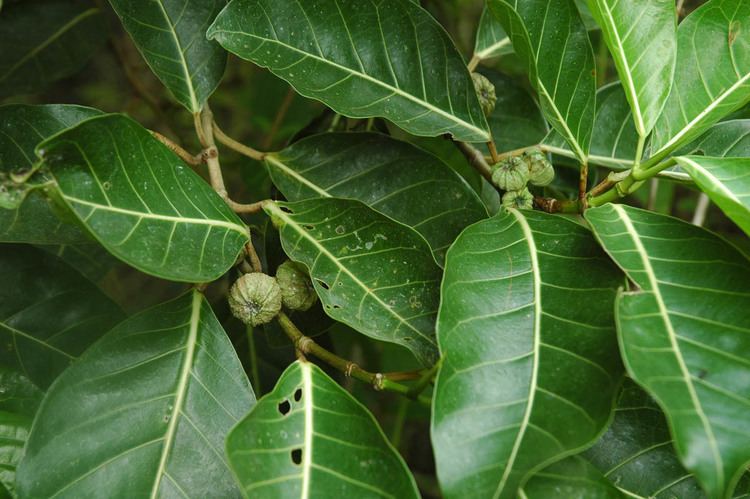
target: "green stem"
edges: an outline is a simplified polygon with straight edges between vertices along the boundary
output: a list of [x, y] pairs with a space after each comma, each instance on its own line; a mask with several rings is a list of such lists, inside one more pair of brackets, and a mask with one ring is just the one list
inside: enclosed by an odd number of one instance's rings
[[442, 364], [443, 358], [441, 357], [430, 369], [425, 372], [422, 376], [410, 389], [408, 394], [411, 398], [415, 398], [424, 391], [427, 387], [432, 381], [436, 374], [439, 370]]
[[400, 399], [393, 427], [390, 438], [392, 445], [397, 449], [399, 449], [403, 434], [403, 430], [411, 401], [406, 398]]
[[590, 207], [595, 207], [600, 206], [609, 202], [613, 202], [632, 193], [644, 184], [645, 181], [655, 176], [660, 172], [667, 168], [676, 164], [675, 159], [671, 158], [648, 169], [642, 168], [634, 168], [629, 176], [616, 184], [607, 191], [599, 195], [590, 198], [588, 203]]
[[[330, 365], [348, 376], [371, 385], [377, 390], [388, 390], [412, 398], [409, 393], [409, 387], [390, 380], [382, 373], [372, 373], [360, 368], [357, 364], [336, 355], [317, 344], [314, 340], [304, 335], [294, 324], [284, 312], [280, 312], [277, 318], [278, 323], [293, 343], [297, 351], [305, 355], [310, 354]], [[416, 400], [429, 407], [431, 403], [431, 398], [419, 395]]]

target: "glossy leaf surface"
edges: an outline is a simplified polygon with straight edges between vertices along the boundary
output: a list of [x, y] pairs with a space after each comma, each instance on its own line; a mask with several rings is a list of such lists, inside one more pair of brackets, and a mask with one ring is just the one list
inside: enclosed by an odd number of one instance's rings
[[365, 133], [336, 133], [320, 135], [301, 140], [279, 153], [266, 157], [266, 163], [274, 183], [290, 202], [319, 197], [331, 197], [355, 199], [401, 223], [410, 226], [425, 238], [435, 253], [438, 261], [442, 264], [446, 249], [466, 226], [488, 216], [482, 202], [470, 186], [457, 173], [436, 157], [412, 145], [392, 139], [384, 135]]
[[19, 495], [26, 497], [97, 497], [105, 487], [110, 496], [147, 497], [238, 497], [239, 493], [224, 457], [224, 440], [230, 429], [254, 404], [253, 393], [231, 343], [200, 293], [190, 292], [182, 297], [144, 312], [127, 320], [108, 333], [57, 380], [45, 398], [32, 428], [25, 455], [17, 474]]
[[675, 3], [671, 0], [632, 0], [623, 2], [618, 0], [587, 0], [590, 9], [600, 27], [619, 74], [627, 98], [633, 112], [632, 114], [636, 129], [639, 135], [645, 138], [650, 133], [664, 106], [671, 89], [677, 49], [676, 20]]
[[320, 0], [313, 4], [291, 0], [233, 0], [220, 15], [207, 33], [229, 51], [270, 70], [287, 81], [301, 94], [321, 101], [336, 111], [347, 116], [361, 118], [377, 116], [387, 118], [410, 133], [423, 136], [450, 134], [458, 140], [470, 142], [487, 142], [489, 138], [488, 126], [479, 105], [471, 78], [461, 56], [444, 30], [429, 14], [414, 3], [400, 0]]
[[297, 361], [283, 373], [272, 392], [262, 398], [248, 415], [231, 432], [227, 441], [227, 453], [245, 497], [323, 498], [338, 497], [368, 497], [418, 498], [419, 494], [410, 472], [396, 450], [390, 444], [369, 411], [314, 364]]
[[90, 57], [106, 38], [105, 21], [99, 10], [88, 2], [74, 1], [47, 0], [30, 2], [17, 2], [5, 8], [0, 19], [0, 99], [16, 94], [35, 92], [52, 82], [71, 75], [80, 70]]
[[678, 30], [678, 52], [673, 88], [662, 115], [656, 124], [651, 142], [652, 156], [664, 157], [678, 147], [697, 137], [719, 120], [750, 101], [750, 32], [747, 28], [750, 17], [750, 3], [733, 0], [711, 0], [696, 10], [681, 23]]
[[124, 317], [118, 307], [91, 283], [61, 261], [41, 250], [26, 246], [4, 245], [0, 251], [0, 314], [0, 363], [24, 374], [42, 389], [46, 389], [62, 371], [70, 365], [86, 348]]
[[746, 233], [750, 235], [750, 158], [715, 158], [700, 156], [687, 156], [676, 158], [679, 165], [690, 174], [700, 188], [723, 210], [725, 214], [742, 228]]
[[627, 497], [621, 492], [592, 465], [584, 459], [578, 456], [572, 456], [556, 463], [534, 474], [524, 488], [521, 498], [530, 499], [568, 498], [585, 499], [623, 499]]
[[64, 201], [104, 247], [120, 259], [146, 273], [177, 281], [200, 282], [214, 280], [232, 266], [248, 237], [248, 233], [242, 222], [206, 183], [165, 146], [152, 137], [150, 133], [134, 121], [122, 115], [107, 115], [91, 119], [42, 143], [37, 151], [51, 171]]
[[747, 256], [725, 241], [704, 229], [670, 217], [619, 205], [607, 205], [586, 211], [586, 217], [605, 249], [636, 285], [636, 290], [619, 294], [617, 305], [617, 321], [622, 353], [630, 375], [658, 401], [670, 422], [678, 454], [686, 468], [694, 473], [710, 497], [725, 497], [729, 495], [750, 458], [750, 422], [745, 416], [750, 405], [750, 365], [746, 353], [750, 347], [750, 311], [745, 283], [750, 282], [750, 267]]
[[[607, 431], [583, 457], [604, 473], [610, 481], [626, 493], [628, 497], [664, 499], [703, 499], [707, 497], [691, 474], [681, 465], [675, 452], [666, 419], [657, 404], [640, 388], [627, 378], [618, 401], [614, 419]], [[749, 483], [744, 479], [732, 497], [746, 497]]]
[[[433, 404], [432, 437], [441, 487], [446, 497], [516, 498], [518, 489], [538, 469], [570, 454], [594, 440], [608, 421], [621, 372], [614, 329], [613, 302], [622, 277], [601, 251], [589, 231], [573, 221], [538, 212], [513, 211], [476, 224], [465, 230], [448, 252], [438, 324], [438, 338], [444, 361], [436, 383]], [[570, 307], [570, 303], [587, 303], [586, 307]]]
[[264, 208], [279, 227], [283, 249], [291, 259], [303, 263], [309, 270], [316, 290], [327, 314], [366, 335], [379, 340], [397, 343], [411, 350], [420, 362], [428, 366], [437, 359], [437, 347], [434, 330], [439, 300], [440, 269], [433, 260], [429, 247], [418, 233], [372, 210], [358, 201], [323, 198], [291, 203], [271, 203]]
[[587, 31], [573, 0], [563, 0], [553, 3], [543, 0], [489, 0], [488, 5], [492, 13], [500, 22], [512, 41], [514, 49], [526, 66], [532, 84], [538, 92], [542, 108], [551, 124], [566, 140], [577, 157], [582, 161], [586, 159], [591, 138], [595, 108], [596, 79], [593, 54]]
[[[28, 171], [38, 160], [35, 155], [35, 147], [46, 138], [76, 124], [85, 119], [101, 114], [98, 110], [81, 106], [67, 105], [0, 105], [0, 179], [7, 181], [10, 174]], [[65, 220], [59, 216], [61, 209], [52, 205], [40, 192], [32, 190], [16, 209], [0, 209], [0, 242], [24, 242], [40, 244], [77, 243], [91, 240], [70, 220]]]
[[149, 66], [180, 103], [193, 113], [199, 112], [207, 99], [219, 84], [226, 65], [226, 52], [215, 42], [207, 40], [205, 36], [206, 31], [218, 13], [226, 4], [226, 0], [156, 0], [145, 2], [134, 0], [109, 0], [112, 6]]

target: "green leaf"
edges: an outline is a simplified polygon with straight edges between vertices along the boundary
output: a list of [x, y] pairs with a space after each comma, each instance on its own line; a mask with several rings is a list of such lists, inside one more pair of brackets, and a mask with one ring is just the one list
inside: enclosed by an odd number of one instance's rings
[[273, 182], [290, 202], [313, 198], [330, 197], [355, 199], [419, 232], [427, 241], [435, 253], [437, 261], [442, 264], [446, 250], [465, 227], [489, 215], [478, 196], [461, 177], [438, 158], [410, 144], [392, 139], [384, 135], [367, 133], [329, 133], [306, 138], [278, 153], [267, 156], [266, 161]]
[[219, 41], [227, 50], [270, 70], [287, 81], [302, 95], [322, 101], [340, 114], [356, 118], [385, 117], [412, 134], [423, 136], [450, 134], [458, 140], [469, 142], [489, 142], [490, 136], [485, 117], [481, 110], [472, 81], [463, 59], [442, 27], [425, 11], [413, 3], [400, 0], [321, 0], [312, 5], [306, 2], [270, 0], [233, 0], [222, 12], [208, 31], [208, 36]]
[[34, 416], [44, 394], [30, 379], [19, 372], [0, 364], [0, 410], [25, 415], [31, 418]]
[[[589, 231], [574, 221], [538, 212], [520, 212], [513, 210], [476, 224], [465, 230], [448, 252], [437, 330], [444, 361], [436, 382], [433, 405], [432, 436], [438, 475], [445, 497], [475, 497], [516, 498], [518, 489], [538, 469], [577, 451], [595, 439], [607, 423], [621, 375], [614, 329], [613, 302], [622, 276], [601, 251]], [[572, 308], [571, 303], [586, 305]]]
[[738, 119], [719, 123], [711, 127], [704, 135], [675, 154], [681, 156], [693, 154], [714, 157], [750, 157], [750, 120], [746, 119]]
[[690, 174], [697, 184], [724, 212], [733, 221], [748, 234], [750, 234], [750, 158], [715, 158], [700, 156], [686, 156], [676, 158], [677, 163]]
[[230, 342], [202, 295], [194, 291], [177, 299], [146, 311], [125, 321], [107, 334], [61, 375], [45, 397], [30, 433], [25, 456], [18, 469], [17, 486], [21, 497], [93, 497], [101, 494], [103, 485], [111, 497], [239, 497], [224, 455], [224, 440], [230, 429], [254, 404], [254, 395]]
[[[638, 135], [633, 123], [632, 113], [623, 89], [619, 83], [613, 83], [600, 88], [597, 92], [597, 109], [588, 162], [614, 169], [621, 170], [630, 168], [634, 161], [638, 139]], [[575, 155], [567, 145], [564, 138], [556, 130], [552, 130], [543, 141], [545, 148], [556, 154], [575, 159]]]
[[531, 82], [539, 94], [543, 111], [554, 128], [560, 132], [580, 160], [585, 161], [589, 150], [595, 111], [596, 79], [593, 54], [587, 31], [573, 0], [563, 0], [553, 3], [546, 0], [488, 0], [488, 7], [500, 22], [512, 41], [515, 51], [527, 67]]
[[322, 198], [292, 203], [270, 203], [264, 208], [279, 227], [283, 248], [290, 258], [306, 265], [309, 270], [316, 290], [328, 315], [375, 339], [399, 344], [411, 350], [420, 362], [428, 366], [437, 360], [437, 348], [434, 330], [439, 300], [440, 268], [435, 264], [428, 245], [418, 233], [372, 210], [358, 201]]
[[37, 153], [49, 167], [64, 201], [99, 242], [116, 257], [146, 273], [176, 281], [203, 282], [215, 280], [231, 267], [248, 238], [248, 231], [242, 222], [206, 183], [165, 146], [151, 136], [149, 132], [131, 119], [122, 115], [106, 115], [88, 120], [47, 140], [38, 146]]
[[510, 39], [505, 32], [501, 24], [489, 10], [486, 5], [482, 12], [476, 37], [473, 57], [480, 61], [514, 52], [513, 47]]
[[633, 118], [637, 132], [643, 138], [647, 137], [660, 115], [671, 89], [675, 65], [677, 48], [677, 17], [673, 0], [632, 0], [624, 2], [617, 0], [587, 0], [590, 9], [602, 30], [603, 37], [613, 58], [628, 101], [632, 110]]
[[16, 468], [21, 460], [24, 452], [24, 448], [32, 421], [30, 417], [4, 411], [0, 411], [0, 484], [10, 493], [15, 497]]
[[750, 309], [747, 305], [750, 297], [745, 285], [750, 279], [750, 263], [745, 255], [725, 241], [704, 229], [670, 217], [620, 205], [606, 205], [586, 211], [586, 217], [604, 248], [637, 286], [634, 291], [620, 293], [617, 302], [617, 320], [623, 358], [631, 376], [657, 400], [669, 419], [678, 453], [685, 467], [694, 473], [710, 497], [723, 498], [730, 494], [750, 458], [750, 422], [746, 417], [750, 401], [750, 362], [746, 359], [750, 345]]
[[527, 90], [517, 83], [512, 78], [495, 71], [483, 69], [479, 71], [490, 80], [495, 87], [497, 98], [495, 109], [488, 119], [495, 141], [496, 146], [499, 151], [509, 151], [540, 143], [548, 133], [548, 125], [537, 103]]
[[[656, 403], [646, 393], [627, 378], [620, 396], [614, 419], [607, 431], [583, 456], [630, 497], [668, 499], [672, 498], [689, 499], [704, 499], [707, 497], [691, 474], [686, 471], [680, 463], [674, 450], [666, 419]], [[739, 487], [734, 497], [741, 495]]]
[[46, 389], [58, 375], [90, 345], [123, 317], [118, 307], [91, 283], [61, 261], [38, 249], [27, 246], [3, 245], [0, 254], [0, 309], [0, 363], [23, 373], [42, 389]]
[[[482, 12], [476, 37], [473, 57], [480, 61], [495, 57], [498, 57], [513, 52], [513, 48], [510, 40], [504, 30], [500, 22], [494, 17], [486, 6]], [[599, 29], [595, 22], [586, 6], [586, 0], [574, 0], [588, 29]]]
[[[30, 170], [37, 161], [34, 152], [36, 146], [45, 139], [88, 118], [101, 114], [98, 110], [81, 106], [67, 105], [0, 105], [0, 180], [7, 179], [11, 173], [20, 173]], [[30, 192], [21, 205], [13, 210], [0, 209], [0, 242], [25, 242], [39, 244], [64, 244], [90, 242], [87, 236], [76, 225], [65, 220], [61, 209], [55, 206], [38, 191], [34, 190]]]
[[180, 103], [193, 113], [200, 112], [209, 96], [213, 93], [222, 78], [226, 64], [226, 52], [216, 43], [205, 38], [206, 31], [218, 13], [226, 4], [226, 0], [155, 0], [144, 3], [137, 0], [109, 0], [112, 6], [151, 69]]
[[677, 148], [697, 137], [722, 118], [750, 102], [750, 31], [746, 28], [750, 15], [750, 3], [733, 0], [712, 0], [696, 10], [681, 23], [678, 29], [678, 43], [677, 62], [673, 87], [662, 115], [656, 124], [651, 141], [652, 161], [662, 159]]
[[586, 460], [578, 456], [573, 456], [556, 463], [534, 474], [525, 486], [520, 497], [524, 499], [547, 499], [556, 497], [563, 498], [590, 499], [620, 499], [626, 497], [594, 467]]
[[106, 22], [99, 10], [87, 2], [63, 0], [43, 0], [18, 2], [5, 8], [0, 19], [0, 39], [3, 47], [0, 51], [0, 99], [19, 93], [34, 93], [52, 82], [71, 75], [80, 70], [106, 38]]
[[418, 498], [419, 494], [412, 476], [403, 460], [387, 440], [375, 419], [365, 407], [324, 373], [321, 369], [311, 363], [297, 361], [283, 373], [273, 391], [262, 398], [248, 415], [231, 432], [227, 440], [227, 455], [246, 497], [329, 497], [373, 497]]

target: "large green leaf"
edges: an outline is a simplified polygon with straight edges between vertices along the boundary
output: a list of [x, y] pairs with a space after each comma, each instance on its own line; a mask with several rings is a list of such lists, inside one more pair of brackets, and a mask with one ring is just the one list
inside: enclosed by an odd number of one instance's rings
[[316, 366], [307, 362], [297, 361], [283, 373], [273, 391], [262, 398], [248, 415], [231, 432], [227, 440], [227, 455], [246, 497], [318, 498], [350, 497], [354, 498], [387, 497], [403, 499], [419, 497], [414, 480], [402, 459], [385, 437], [374, 418], [366, 408]]
[[611, 53], [627, 98], [632, 110], [632, 115], [638, 134], [643, 138], [647, 137], [660, 115], [671, 89], [676, 59], [677, 46], [675, 0], [588, 0], [589, 7], [602, 30], [603, 37]]
[[746, 233], [750, 235], [750, 158], [716, 158], [700, 156], [687, 156], [676, 158], [678, 164], [687, 171], [701, 189], [723, 210], [725, 214], [742, 228]]
[[573, 456], [558, 462], [534, 474], [524, 487], [520, 495], [521, 499], [539, 499], [562, 498], [589, 499], [625, 499], [624, 495], [593, 466], [586, 460], [578, 456]]
[[457, 173], [436, 157], [408, 143], [397, 141], [383, 135], [367, 133], [334, 133], [314, 136], [297, 142], [281, 152], [267, 156], [266, 160], [273, 182], [290, 202], [319, 197], [332, 197], [356, 199], [397, 221], [413, 228], [425, 238], [435, 253], [437, 261], [443, 263], [445, 251], [466, 226], [488, 216], [485, 208], [476, 193]]
[[15, 498], [15, 481], [16, 469], [23, 456], [24, 449], [32, 419], [27, 416], [12, 413], [0, 410], [0, 488], [4, 487]]
[[444, 30], [429, 14], [414, 3], [400, 0], [320, 0], [312, 4], [295, 0], [232, 0], [208, 31], [208, 37], [217, 39], [227, 50], [270, 70], [287, 81], [302, 95], [320, 100], [341, 114], [359, 118], [378, 116], [387, 118], [410, 133], [428, 136], [451, 134], [458, 140], [470, 142], [486, 142], [490, 140], [487, 123], [479, 105], [471, 78], [461, 56]]
[[[619, 83], [613, 83], [600, 88], [597, 92], [597, 109], [590, 149], [588, 159], [590, 163], [620, 170], [630, 168], [634, 160], [638, 141], [638, 135], [633, 123], [632, 113], [623, 89]], [[571, 158], [576, 157], [561, 135], [553, 129], [543, 141], [546, 148], [556, 154]]]
[[98, 497], [104, 489], [110, 497], [239, 497], [224, 455], [224, 440], [230, 429], [254, 404], [254, 395], [231, 343], [200, 292], [193, 291], [182, 297], [139, 314], [117, 326], [92, 347], [55, 382], [42, 403], [30, 433], [25, 456], [18, 469], [17, 486], [21, 497]]
[[[74, 125], [85, 119], [101, 114], [98, 110], [81, 106], [67, 105], [0, 105], [0, 181], [8, 182], [10, 173], [19, 173], [29, 170], [37, 161], [34, 150], [39, 143], [50, 136]], [[32, 190], [18, 207], [11, 209], [0, 208], [0, 242], [26, 242], [40, 244], [65, 244], [91, 241], [76, 225], [57, 215], [62, 214], [62, 208], [56, 207], [37, 190]]]
[[678, 453], [685, 467], [694, 473], [711, 498], [728, 497], [750, 458], [750, 420], [746, 417], [750, 406], [750, 364], [747, 354], [750, 344], [750, 297], [745, 284], [750, 281], [750, 263], [745, 255], [725, 241], [704, 229], [670, 217], [620, 205], [606, 205], [586, 212], [586, 217], [604, 248], [638, 287], [633, 291], [620, 293], [617, 302], [617, 318], [622, 354], [630, 375], [658, 401], [669, 419]]
[[495, 86], [497, 100], [495, 108], [488, 119], [498, 151], [509, 151], [535, 144], [540, 143], [548, 133], [548, 125], [537, 103], [527, 90], [517, 83], [511, 78], [498, 72], [482, 69], [481, 71]]
[[554, 128], [560, 132], [582, 163], [586, 161], [594, 122], [596, 81], [593, 52], [586, 28], [573, 0], [562, 0], [555, 2], [544, 0], [488, 0], [488, 7], [500, 22], [512, 41], [515, 51], [527, 66], [531, 82], [539, 94], [543, 111]]
[[465, 230], [448, 252], [437, 330], [443, 364], [436, 383], [433, 406], [432, 437], [440, 482], [446, 497], [515, 498], [518, 490], [536, 470], [575, 452], [595, 439], [607, 423], [622, 370], [618, 357], [612, 305], [622, 276], [598, 247], [590, 232], [574, 221], [538, 212], [519, 212], [515, 210], [478, 223]]
[[675, 149], [697, 137], [720, 119], [746, 104], [750, 99], [750, 30], [746, 29], [750, 18], [750, 3], [733, 0], [711, 0], [688, 16], [679, 26], [677, 62], [673, 87], [662, 115], [655, 125], [651, 145], [652, 156], [658, 159], [665, 157]]
[[438, 356], [434, 330], [439, 300], [440, 269], [434, 261], [428, 245], [418, 233], [374, 211], [358, 201], [322, 198], [293, 203], [270, 203], [265, 208], [278, 225], [284, 250], [292, 260], [301, 262], [308, 267], [316, 290], [328, 315], [366, 335], [381, 340], [400, 344], [410, 349], [423, 364], [432, 364]]
[[52, 137], [38, 146], [37, 151], [55, 179], [62, 198], [102, 245], [115, 256], [144, 272], [160, 277], [178, 281], [199, 282], [215, 280], [232, 266], [248, 237], [248, 231], [241, 221], [206, 183], [165, 146], [152, 137], [150, 133], [134, 121], [122, 115], [106, 115], [93, 118]]
[[27, 246], [3, 245], [0, 254], [0, 364], [19, 370], [41, 388], [45, 388], [92, 343], [122, 318], [119, 308], [92, 284], [60, 260], [38, 249]]
[[215, 42], [207, 40], [205, 36], [206, 31], [218, 13], [226, 4], [226, 0], [156, 0], [145, 2], [134, 0], [109, 0], [112, 6], [149, 66], [180, 103], [193, 113], [199, 112], [220, 81], [226, 65], [226, 52]]
[[[680, 463], [674, 450], [666, 419], [656, 403], [641, 389], [630, 380], [626, 380], [618, 402], [614, 419], [607, 431], [583, 456], [630, 497], [640, 498], [673, 499], [704, 499], [707, 497], [691, 474], [686, 471]], [[734, 497], [742, 497], [747, 490], [747, 482], [736, 490]]]
[[5, 8], [0, 19], [0, 99], [18, 93], [28, 93], [37, 91], [51, 82], [71, 75], [79, 71], [106, 38], [106, 22], [98, 8], [93, 7], [89, 2], [64, 0], [19, 1]]

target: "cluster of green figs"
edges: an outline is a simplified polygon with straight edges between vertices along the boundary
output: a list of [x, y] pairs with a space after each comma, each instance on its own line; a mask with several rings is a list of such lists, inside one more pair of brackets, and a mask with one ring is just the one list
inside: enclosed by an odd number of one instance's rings
[[[531, 149], [517, 155], [511, 155], [492, 166], [492, 182], [496, 187], [505, 192], [502, 199], [503, 206], [507, 208], [528, 209], [533, 209], [534, 197], [526, 185], [547, 186], [552, 182], [555, 176], [554, 168], [545, 155], [538, 149]], [[494, 85], [485, 77], [478, 73], [472, 73], [472, 78], [483, 112], [488, 116], [493, 113], [497, 100]]]

